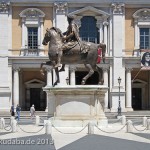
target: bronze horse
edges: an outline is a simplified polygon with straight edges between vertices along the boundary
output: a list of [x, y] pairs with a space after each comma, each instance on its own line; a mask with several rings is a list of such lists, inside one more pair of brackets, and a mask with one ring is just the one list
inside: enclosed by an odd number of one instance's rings
[[[87, 75], [83, 78], [81, 84], [83, 85], [85, 84], [87, 79], [94, 73], [94, 70], [97, 70], [99, 75], [99, 84], [103, 84], [103, 76], [102, 69], [97, 67], [97, 58], [99, 57], [98, 54], [98, 49], [101, 48], [102, 50], [102, 58], [104, 63], [105, 61], [105, 57], [106, 45], [101, 43], [102, 44], [97, 44], [90, 42], [83, 42], [86, 48], [87, 46], [88, 48], [88, 52], [84, 53], [83, 54], [80, 50], [80, 46], [77, 42], [76, 44], [73, 48], [65, 50], [63, 50], [62, 63], [63, 64], [84, 64], [88, 71], [89, 71]], [[40, 70], [42, 74], [43, 72], [43, 68], [42, 70], [43, 65], [49, 65], [54, 67], [56, 65], [57, 61], [58, 52], [59, 48], [63, 45], [62, 38], [62, 34], [60, 30], [57, 28], [53, 27], [51, 28], [46, 30], [45, 36], [43, 40], [43, 45], [47, 45], [49, 42], [49, 52], [48, 50], [49, 59], [50, 61], [45, 62], [41, 63]], [[54, 68], [56, 73], [57, 79], [53, 86], [58, 85], [56, 84], [60, 82], [59, 76], [59, 72], [58, 68]]]

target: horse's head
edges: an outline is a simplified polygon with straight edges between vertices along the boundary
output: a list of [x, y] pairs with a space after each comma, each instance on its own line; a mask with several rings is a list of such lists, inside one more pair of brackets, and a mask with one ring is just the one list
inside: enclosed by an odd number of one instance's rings
[[60, 29], [56, 28], [57, 27], [53, 27], [49, 29], [46, 29], [46, 32], [42, 43], [43, 45], [47, 45], [50, 40], [54, 41], [53, 42], [53, 44], [57, 44], [54, 42], [59, 41], [63, 42], [62, 41], [63, 35]]
[[42, 44], [45, 45], [47, 45], [50, 40], [50, 29], [47, 28], [46, 31]]

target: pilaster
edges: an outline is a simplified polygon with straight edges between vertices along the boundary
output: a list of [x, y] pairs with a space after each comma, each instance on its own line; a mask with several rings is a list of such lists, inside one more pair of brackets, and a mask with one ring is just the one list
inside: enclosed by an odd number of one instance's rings
[[135, 34], [133, 35], [135, 35], [134, 39], [135, 45], [134, 44], [134, 49], [139, 49], [140, 48], [139, 45], [140, 47], [139, 42], [139, 36], [140, 38], [139, 32], [138, 21], [136, 17], [134, 21], [135, 30]]
[[54, 11], [53, 11], [55, 15], [54, 14], [54, 18], [56, 18], [55, 22], [55, 26], [61, 30], [63, 32], [65, 32], [67, 29], [67, 24], [68, 26], [67, 22], [67, 18], [66, 15], [68, 11], [68, 4], [65, 2], [55, 2], [54, 5]]
[[[0, 34], [1, 32], [0, 37], [0, 69], [1, 67], [0, 72], [0, 95], [4, 95], [3, 96], [6, 102], [8, 99], [9, 101], [8, 93], [10, 96], [10, 91], [8, 79], [8, 56], [9, 40], [9, 14], [8, 16], [9, 12], [9, 5], [11, 4], [4, 2], [6, 1], [2, 1], [1, 3], [0, 1]], [[5, 98], [7, 97], [7, 100]]]
[[94, 17], [97, 19], [96, 25], [99, 30], [99, 42], [102, 43], [104, 41], [103, 36], [103, 18], [98, 16]]
[[116, 86], [118, 83], [118, 77], [120, 76], [124, 82], [124, 76], [122, 76], [122, 71], [123, 73], [122, 67], [123, 63], [122, 65], [123, 44], [124, 36], [123, 28], [123, 24], [122, 21], [123, 23], [124, 9], [124, 4], [120, 3], [113, 3], [112, 6], [113, 22], [113, 43], [112, 41], [113, 45], [113, 57], [114, 55], [113, 62], [113, 70], [112, 74], [113, 80], [113, 86]]
[[106, 56], [108, 56], [108, 24], [110, 24], [106, 21], [103, 22], [104, 30], [104, 42], [106, 45]]
[[0, 107], [1, 107], [0, 111], [9, 111], [10, 109], [11, 100], [10, 102], [11, 92], [11, 91], [8, 69], [9, 71], [8, 64], [8, 48], [11, 48], [11, 43], [10, 36], [11, 32], [10, 27], [11, 25], [9, 24], [11, 20], [8, 18], [12, 18], [11, 17], [9, 14], [9, 9], [10, 3], [8, 3], [5, 1], [1, 1], [0, 4], [0, 38], [0, 72]]
[[[123, 43], [124, 41], [124, 27], [123, 23], [124, 19], [124, 6], [126, 6], [122, 3], [112, 3], [112, 25], [113, 23], [112, 30], [112, 54], [113, 58], [112, 71], [112, 83], [109, 84], [112, 84], [112, 88], [110, 90], [111, 106], [111, 112], [117, 112], [119, 103], [119, 96], [120, 98], [121, 111], [126, 111], [125, 106], [125, 70], [123, 66], [122, 60], [124, 47]], [[119, 76], [122, 80], [121, 79], [120, 89], [120, 93], [119, 90], [118, 80]]]

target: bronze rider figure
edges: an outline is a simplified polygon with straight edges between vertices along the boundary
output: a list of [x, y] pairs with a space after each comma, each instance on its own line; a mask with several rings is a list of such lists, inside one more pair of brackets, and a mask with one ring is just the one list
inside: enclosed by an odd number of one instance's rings
[[60, 67], [61, 63], [61, 58], [63, 54], [63, 50], [65, 50], [73, 48], [77, 42], [79, 45], [81, 50], [81, 41], [79, 35], [79, 29], [77, 25], [74, 20], [74, 16], [69, 16], [69, 15], [67, 16], [68, 24], [69, 24], [66, 32], [64, 34], [63, 32], [63, 37], [62, 37], [64, 44], [63, 43], [62, 47], [60, 47], [58, 51], [58, 55], [57, 64], [56, 63], [55, 68]]

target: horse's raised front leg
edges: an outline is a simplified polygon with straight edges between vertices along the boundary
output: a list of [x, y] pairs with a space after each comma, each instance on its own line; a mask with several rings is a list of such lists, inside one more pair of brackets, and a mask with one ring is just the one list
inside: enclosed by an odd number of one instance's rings
[[42, 62], [40, 66], [40, 72], [43, 76], [44, 75], [43, 66], [44, 65], [46, 65], [46, 62]]
[[42, 62], [40, 66], [40, 71], [43, 76], [44, 74], [43, 66], [46, 65], [52, 65], [52, 62], [50, 61], [46, 61], [48, 62]]
[[82, 80], [81, 84], [84, 85], [85, 84], [87, 79], [94, 74], [94, 71], [91, 65], [89, 64], [84, 64], [86, 68], [87, 68], [89, 72], [88, 73]]
[[57, 79], [53, 85], [53, 87], [57, 85], [57, 83], [60, 83], [59, 74], [58, 68], [59, 67], [55, 68], [55, 71]]

